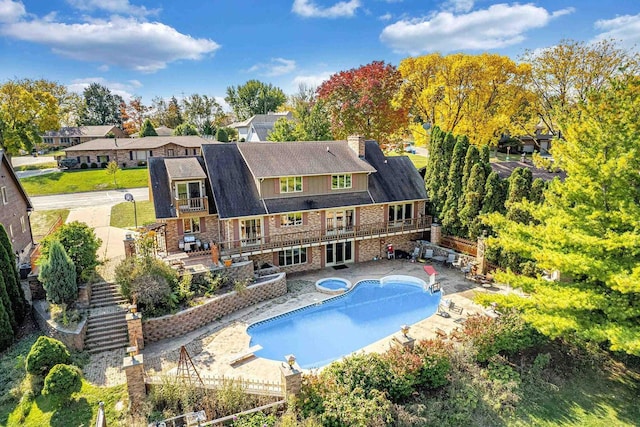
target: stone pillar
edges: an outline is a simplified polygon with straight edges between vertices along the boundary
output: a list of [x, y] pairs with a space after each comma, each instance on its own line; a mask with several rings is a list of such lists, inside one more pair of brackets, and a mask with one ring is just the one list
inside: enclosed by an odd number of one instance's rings
[[123, 240], [124, 244], [124, 246], [125, 256], [128, 258], [135, 255], [136, 254], [135, 241], [131, 233], [127, 233], [125, 239]]
[[485, 237], [481, 236], [482, 237], [478, 237], [477, 252], [476, 258], [477, 274], [485, 274], [487, 270], [487, 265], [485, 253], [486, 247]]
[[297, 363], [294, 363], [293, 367], [288, 367], [290, 366], [284, 364], [280, 366], [282, 382], [284, 385], [285, 397], [291, 394], [296, 395], [300, 393], [301, 389], [302, 373], [301, 369]]
[[144, 339], [142, 327], [142, 317], [141, 313], [126, 313], [126, 319], [130, 346], [135, 346], [141, 351], [144, 347]]
[[442, 231], [441, 229], [441, 225], [436, 223], [432, 223], [431, 226], [431, 243], [435, 245], [439, 246], [441, 241], [441, 235]]
[[393, 340], [396, 344], [406, 348], [406, 349], [413, 350], [414, 348], [415, 342], [415, 338], [413, 338], [401, 333], [400, 333], [393, 335]]
[[144, 371], [143, 354], [126, 357], [123, 360], [123, 368], [125, 372], [130, 403], [133, 408], [139, 408], [146, 396], [146, 389], [144, 377]]

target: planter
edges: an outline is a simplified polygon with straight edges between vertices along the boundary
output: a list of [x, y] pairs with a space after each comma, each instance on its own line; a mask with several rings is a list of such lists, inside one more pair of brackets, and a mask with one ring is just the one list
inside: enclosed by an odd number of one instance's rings
[[232, 260], [230, 259], [226, 259], [224, 260], [223, 260], [225, 267], [230, 267], [232, 264]]

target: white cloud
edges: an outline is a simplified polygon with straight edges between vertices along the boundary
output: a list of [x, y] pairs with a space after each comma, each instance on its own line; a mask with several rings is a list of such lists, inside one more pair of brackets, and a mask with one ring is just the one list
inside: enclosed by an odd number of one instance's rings
[[142, 85], [138, 80], [131, 80], [124, 83], [109, 81], [101, 77], [86, 77], [88, 78], [75, 79], [69, 84], [67, 86], [68, 90], [80, 94], [92, 83], [97, 83], [108, 88], [111, 92], [113, 94], [121, 96], [127, 102], [131, 100], [134, 94], [136, 89], [140, 88]]
[[496, 4], [491, 6], [487, 9], [479, 10], [464, 14], [456, 15], [450, 12], [440, 12], [428, 17], [410, 20], [401, 20], [384, 28], [380, 36], [382, 42], [392, 47], [395, 51], [415, 55], [422, 53], [436, 51], [446, 52], [466, 49], [471, 50], [481, 50], [506, 47], [522, 42], [525, 38], [524, 34], [530, 30], [546, 26], [553, 18], [574, 12], [571, 8], [561, 10], [551, 13], [545, 9], [531, 4], [519, 5]]
[[26, 14], [26, 10], [22, 2], [16, 2], [9, 0], [0, 0], [0, 23], [9, 23], [17, 21]]
[[314, 88], [319, 87], [322, 83], [330, 78], [335, 72], [323, 72], [323, 73], [307, 75], [299, 75], [294, 78], [292, 82], [292, 87], [297, 88], [302, 84]]
[[361, 5], [360, 0], [341, 1], [329, 7], [322, 7], [318, 6], [311, 0], [294, 0], [292, 8], [292, 12], [304, 17], [311, 18], [327, 18], [350, 17], [354, 16], [355, 12]]
[[296, 61], [282, 58], [272, 58], [269, 63], [261, 63], [253, 65], [250, 69], [246, 70], [249, 72], [257, 72], [262, 75], [274, 77], [275, 76], [279, 76], [291, 73], [296, 69]]
[[392, 18], [392, 14], [390, 13], [386, 13], [386, 14], [379, 16], [378, 19], [382, 21], [387, 21], [391, 19]]
[[448, 0], [442, 5], [443, 10], [466, 13], [472, 10], [474, 5], [474, 0]]
[[636, 15], [625, 15], [606, 20], [598, 20], [594, 25], [596, 29], [603, 31], [595, 37], [593, 41], [597, 42], [603, 40], [612, 39], [618, 42], [620, 46], [628, 50], [637, 50], [640, 45], [640, 14]]
[[198, 60], [218, 49], [220, 45], [209, 39], [198, 39], [181, 33], [169, 26], [158, 22], [141, 22], [132, 18], [114, 17], [107, 21], [95, 20], [89, 22], [69, 24], [38, 19], [13, 22], [0, 26], [0, 33], [21, 40], [42, 44], [50, 47], [57, 54], [77, 60], [97, 63], [103, 65], [112, 65], [144, 72], [153, 72], [166, 67], [168, 63], [184, 59]]
[[87, 11], [96, 10], [103, 10], [112, 13], [142, 16], [153, 15], [158, 13], [160, 9], [148, 9], [143, 6], [136, 6], [129, 3], [129, 0], [66, 0], [70, 5], [78, 9]]

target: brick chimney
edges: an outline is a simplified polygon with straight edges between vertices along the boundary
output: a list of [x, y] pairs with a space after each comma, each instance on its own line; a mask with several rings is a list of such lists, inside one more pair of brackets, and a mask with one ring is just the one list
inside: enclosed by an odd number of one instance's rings
[[365, 154], [365, 137], [358, 135], [352, 135], [347, 137], [347, 141], [349, 146], [360, 158], [364, 158]]

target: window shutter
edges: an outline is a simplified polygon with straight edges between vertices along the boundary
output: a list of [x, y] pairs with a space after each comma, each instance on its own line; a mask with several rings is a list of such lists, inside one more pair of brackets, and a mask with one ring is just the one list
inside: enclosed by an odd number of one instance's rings
[[180, 236], [184, 235], [183, 221], [182, 219], [178, 219], [177, 223], [178, 235]]
[[205, 231], [206, 233], [206, 219], [205, 217], [201, 217], [199, 218], [200, 222], [200, 231], [204, 233]]
[[107, 155], [106, 158], [106, 162], [108, 163], [110, 159], [109, 155]]
[[280, 179], [277, 178], [274, 180], [275, 184], [275, 194], [280, 194]]
[[153, 157], [153, 153], [152, 150], [149, 150], [149, 157]]
[[275, 227], [275, 228], [279, 228], [281, 227], [282, 215], [278, 215], [274, 216], [275, 220], [274, 219]]
[[302, 220], [303, 226], [308, 224], [308, 214], [309, 213], [305, 212], [303, 213], [302, 214]]
[[185, 149], [185, 155], [188, 155], [188, 149]]
[[79, 155], [77, 158], [78, 163], [81, 163], [81, 159]]
[[133, 151], [129, 151], [129, 154], [130, 160], [133, 160]]

